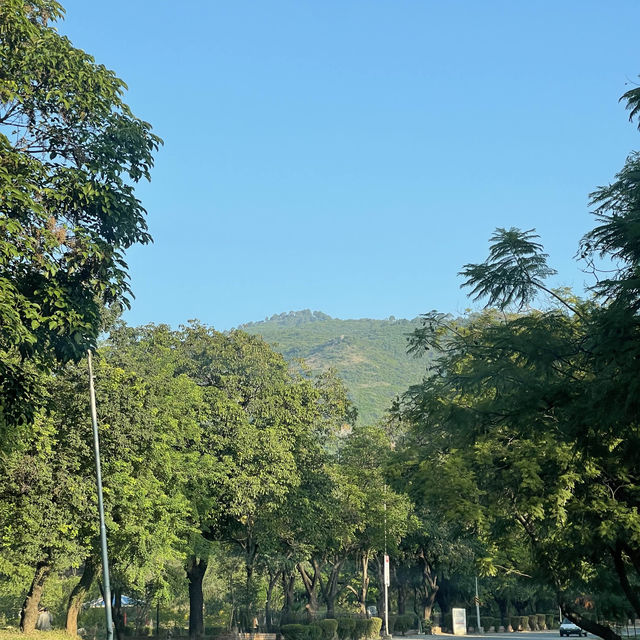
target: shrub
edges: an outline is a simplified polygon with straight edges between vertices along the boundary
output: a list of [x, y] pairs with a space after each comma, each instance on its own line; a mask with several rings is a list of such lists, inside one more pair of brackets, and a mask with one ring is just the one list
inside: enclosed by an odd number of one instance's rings
[[338, 625], [337, 632], [339, 640], [349, 640], [353, 637], [355, 629], [356, 621], [355, 619], [346, 617], [338, 618]]
[[413, 627], [414, 623], [414, 614], [403, 614], [396, 616], [395, 622], [395, 631], [401, 632], [404, 637], [406, 632]]
[[298, 624], [286, 624], [281, 626], [281, 633], [285, 640], [308, 640], [308, 629], [306, 625]]
[[546, 627], [547, 629], [551, 629], [555, 628], [554, 619], [554, 615], [552, 614], [546, 614], [545, 617], [545, 621]]
[[529, 629], [529, 616], [520, 616], [520, 621], [519, 623], [521, 628], [525, 631]]
[[545, 615], [543, 614], [536, 614], [536, 619], [537, 625], [539, 630], [545, 630], [546, 628], [546, 624]]
[[517, 631], [520, 625], [520, 617], [518, 616], [512, 616], [510, 619], [510, 623], [513, 629], [513, 631]]
[[495, 618], [487, 616], [483, 616], [482, 618], [481, 616], [481, 624], [485, 631], [488, 631], [490, 627], [495, 626], [496, 623]]
[[333, 640], [336, 636], [338, 625], [338, 621], [335, 619], [328, 618], [318, 621], [317, 624], [322, 628], [322, 640]]
[[379, 638], [383, 620], [379, 617], [373, 617], [367, 620], [368, 626], [366, 637], [369, 640]]
[[368, 619], [364, 618], [355, 618], [355, 624], [354, 631], [352, 636], [353, 640], [360, 640], [367, 637], [368, 627]]
[[312, 623], [307, 626], [307, 640], [322, 640], [323, 636], [323, 630], [322, 626], [317, 623]]
[[398, 616], [396, 615], [390, 615], [388, 618], [388, 622], [389, 626], [388, 633], [393, 634], [395, 630], [395, 624]]

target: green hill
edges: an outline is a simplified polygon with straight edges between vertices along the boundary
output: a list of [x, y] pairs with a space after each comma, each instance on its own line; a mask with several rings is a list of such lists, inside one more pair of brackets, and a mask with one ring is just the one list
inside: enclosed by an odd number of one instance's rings
[[261, 335], [289, 360], [303, 358], [314, 372], [333, 367], [346, 383], [359, 415], [359, 422], [370, 423], [381, 417], [389, 406], [394, 397], [422, 379], [428, 362], [424, 359], [417, 359], [406, 354], [407, 337], [418, 324], [418, 319], [410, 320], [390, 318], [385, 320], [363, 319], [341, 320], [316, 311], [305, 310], [275, 315], [264, 321], [247, 323], [238, 328], [251, 333]]

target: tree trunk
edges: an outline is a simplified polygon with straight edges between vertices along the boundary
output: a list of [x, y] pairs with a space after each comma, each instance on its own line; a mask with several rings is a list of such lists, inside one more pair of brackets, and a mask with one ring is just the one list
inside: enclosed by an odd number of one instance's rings
[[443, 621], [445, 615], [451, 612], [451, 591], [449, 581], [441, 581], [441, 586], [438, 590], [436, 594], [436, 600], [439, 606], [442, 613]]
[[627, 575], [623, 553], [622, 543], [618, 542], [615, 547], [610, 549], [614, 562], [615, 569], [618, 576], [619, 582], [627, 599], [632, 606], [637, 617], [640, 617], [640, 599], [630, 583]]
[[510, 623], [507, 619], [508, 615], [508, 599], [503, 596], [498, 596], [494, 595], [494, 599], [498, 607], [500, 614], [501, 620], [501, 624], [507, 623], [505, 627]]
[[397, 613], [400, 615], [404, 615], [406, 611], [406, 584], [396, 583], [397, 605]]
[[367, 551], [362, 553], [361, 559], [362, 575], [362, 584], [359, 596], [359, 601], [360, 613], [366, 615], [366, 604], [370, 579], [368, 570], [369, 560], [369, 552]]
[[422, 619], [426, 620], [430, 620], [437, 593], [439, 589], [438, 580], [437, 576], [433, 570], [422, 550], [419, 555], [419, 559], [422, 565], [422, 575], [420, 595], [421, 597], [421, 611]]
[[297, 566], [299, 572], [304, 586], [307, 598], [307, 611], [311, 619], [315, 618], [318, 608], [318, 596], [317, 592], [318, 582], [321, 572], [321, 568], [320, 564], [316, 559], [312, 559], [311, 563], [313, 568], [313, 572], [311, 575], [303, 563], [299, 563]]
[[65, 628], [67, 633], [73, 637], [77, 636], [77, 625], [78, 615], [83, 601], [93, 582], [97, 569], [93, 556], [89, 556], [85, 562], [81, 578], [72, 591], [68, 600], [66, 622]]
[[330, 567], [329, 573], [327, 577], [326, 583], [323, 584], [320, 576], [319, 584], [321, 594], [327, 608], [327, 617], [331, 618], [335, 618], [335, 601], [342, 589], [339, 581], [341, 569], [345, 561], [346, 557], [334, 558], [334, 561], [329, 563]]
[[384, 555], [378, 555], [375, 556], [375, 562], [379, 587], [378, 590], [378, 596], [376, 605], [378, 617], [382, 618], [383, 622], [383, 630], [386, 635], [389, 631], [384, 630], [384, 620], [385, 600], [384, 596], [385, 592], [384, 577]]
[[563, 603], [560, 598], [562, 614], [567, 617], [570, 621], [584, 629], [586, 631], [598, 636], [604, 640], [621, 640], [621, 637], [608, 626], [602, 625], [592, 620], [583, 617], [572, 609], [567, 603]]
[[258, 553], [258, 546], [250, 532], [244, 548], [245, 552], [246, 581], [245, 588], [245, 608], [243, 614], [243, 629], [246, 633], [253, 629], [252, 620], [254, 611], [253, 592], [253, 576], [255, 564]]
[[405, 578], [406, 571], [398, 571], [398, 569], [395, 565], [390, 568], [393, 573], [393, 581], [396, 587], [396, 595], [398, 615], [404, 615], [407, 607], [407, 586]]
[[289, 613], [293, 610], [294, 602], [295, 573], [283, 571], [281, 576], [282, 580], [283, 598], [283, 606], [281, 612], [281, 624], [288, 622], [287, 617]]
[[39, 605], [45, 583], [50, 573], [51, 568], [46, 561], [41, 561], [36, 566], [34, 577], [26, 597], [22, 606], [20, 620], [20, 630], [25, 633], [30, 633], [34, 632], [38, 616]]
[[267, 632], [271, 633], [273, 626], [271, 604], [273, 590], [277, 582], [280, 575], [280, 571], [279, 570], [274, 573], [269, 573], [269, 577], [268, 581], [265, 605], [265, 623]]
[[192, 640], [204, 636], [204, 626], [203, 613], [204, 603], [202, 587], [204, 577], [208, 564], [206, 559], [191, 556], [188, 560], [186, 570], [189, 586], [189, 602], [190, 606], [189, 615], [189, 638]]
[[121, 640], [124, 635], [124, 629], [125, 625], [123, 612], [122, 609], [122, 587], [115, 587], [112, 592], [113, 601], [112, 614], [114, 629], [117, 640]]

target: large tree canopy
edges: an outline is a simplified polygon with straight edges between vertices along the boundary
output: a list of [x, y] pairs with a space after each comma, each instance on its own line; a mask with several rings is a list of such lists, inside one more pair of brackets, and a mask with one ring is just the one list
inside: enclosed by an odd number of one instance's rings
[[0, 381], [0, 424], [18, 422], [30, 416], [29, 388], [33, 386], [35, 372], [22, 365], [27, 357], [40, 368], [53, 360], [77, 359], [94, 342], [99, 332], [101, 307], [113, 303], [128, 303], [127, 267], [122, 252], [132, 244], [149, 242], [142, 204], [134, 195], [134, 183], [148, 176], [160, 139], [151, 133], [151, 125], [135, 117], [122, 99], [126, 86], [111, 72], [58, 33], [50, 23], [62, 17], [62, 7], [54, 0], [4, 0], [0, 5]]
[[[497, 229], [486, 262], [466, 265], [462, 273], [473, 295], [499, 308], [457, 323], [436, 314], [425, 316], [424, 325], [413, 337], [412, 350], [439, 349], [434, 375], [405, 396], [404, 418], [413, 425], [416, 447], [420, 447], [422, 459], [415, 472], [418, 478], [447, 478], [437, 493], [451, 518], [463, 519], [476, 529], [486, 545], [485, 571], [496, 571], [498, 564], [534, 572], [552, 587], [565, 613], [589, 631], [606, 638], [618, 637], [607, 622], [617, 616], [640, 615], [640, 521], [638, 517], [640, 482], [637, 453], [640, 442], [638, 387], [640, 355], [640, 255], [638, 251], [640, 200], [639, 157], [632, 153], [612, 184], [598, 189], [590, 197], [599, 224], [583, 239], [581, 254], [595, 270], [594, 256], [612, 261], [613, 267], [594, 286], [595, 300], [585, 301], [547, 287], [544, 279], [553, 273], [533, 231]], [[542, 290], [553, 297], [556, 306], [542, 311], [528, 307]], [[625, 94], [632, 116], [637, 115], [638, 91]], [[530, 568], [517, 564], [529, 556]], [[516, 553], [527, 546], [529, 554]]]

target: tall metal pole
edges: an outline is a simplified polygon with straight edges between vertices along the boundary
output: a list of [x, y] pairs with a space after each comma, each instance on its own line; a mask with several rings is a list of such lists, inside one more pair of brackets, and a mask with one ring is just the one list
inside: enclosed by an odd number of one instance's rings
[[92, 355], [91, 350], [88, 350], [89, 389], [90, 395], [90, 404], [93, 434], [98, 502], [103, 573], [103, 594], [106, 620], [107, 640], [113, 640], [113, 629], [111, 595], [107, 547], [106, 528], [105, 523], [101, 471], [98, 430], [92, 361]]
[[476, 606], [477, 626], [478, 632], [480, 633], [481, 626], [480, 609], [479, 605], [478, 584], [478, 578], [476, 575], [475, 580], [475, 602]]
[[[389, 557], [387, 553], [387, 511], [386, 496], [385, 494], [384, 513], [384, 569], [383, 573], [384, 589], [384, 604], [385, 610], [384, 614], [385, 628], [385, 633], [388, 637], [391, 635], [389, 631], [388, 610], [388, 588], [390, 581], [390, 574]], [[386, 495], [386, 483], [384, 489]]]

